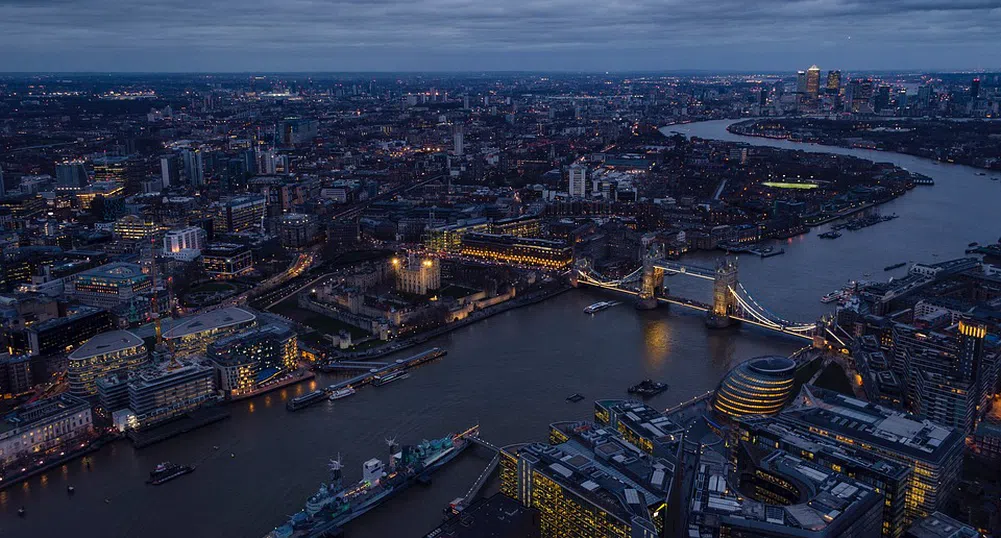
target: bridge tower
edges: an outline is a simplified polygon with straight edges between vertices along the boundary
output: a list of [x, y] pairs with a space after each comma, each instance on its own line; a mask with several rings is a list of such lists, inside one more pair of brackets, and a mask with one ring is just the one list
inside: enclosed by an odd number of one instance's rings
[[647, 310], [655, 309], [658, 305], [658, 290], [663, 287], [664, 273], [663, 269], [654, 266], [654, 262], [662, 258], [662, 253], [660, 248], [654, 243], [645, 253], [643, 257], [643, 269], [640, 292], [637, 299], [636, 305], [636, 309]]
[[711, 328], [723, 328], [729, 326], [733, 321], [731, 317], [736, 311], [737, 303], [732, 291], [736, 289], [738, 284], [738, 268], [735, 260], [725, 258], [717, 260], [713, 290], [713, 302], [711, 310], [707, 314], [706, 324]]

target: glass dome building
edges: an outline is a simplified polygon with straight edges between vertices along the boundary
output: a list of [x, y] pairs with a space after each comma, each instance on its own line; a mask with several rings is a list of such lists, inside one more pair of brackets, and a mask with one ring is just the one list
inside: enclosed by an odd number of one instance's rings
[[713, 401], [713, 408], [719, 413], [732, 417], [739, 417], [747, 415], [770, 415], [778, 413], [785, 405], [792, 395], [796, 365], [792, 359], [782, 356], [763, 356], [751, 359], [736, 366], [724, 378], [716, 390]]

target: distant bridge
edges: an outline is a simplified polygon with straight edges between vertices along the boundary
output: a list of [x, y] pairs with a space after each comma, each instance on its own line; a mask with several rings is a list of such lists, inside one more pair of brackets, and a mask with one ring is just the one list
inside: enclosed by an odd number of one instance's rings
[[[670, 261], [657, 256], [657, 252], [655, 248], [643, 258], [643, 264], [633, 272], [620, 278], [608, 278], [594, 270], [586, 259], [578, 260], [570, 274], [575, 285], [587, 285], [636, 295], [639, 308], [655, 308], [658, 303], [667, 303], [706, 312], [707, 324], [711, 327], [726, 327], [734, 321], [745, 323], [807, 340], [813, 340], [814, 336], [834, 336], [822, 322], [798, 322], [785, 319], [760, 304], [738, 280], [736, 263], [728, 259], [720, 260], [714, 269]], [[664, 286], [665, 274], [687, 276], [713, 282], [713, 304], [708, 304], [695, 300], [667, 293]]]

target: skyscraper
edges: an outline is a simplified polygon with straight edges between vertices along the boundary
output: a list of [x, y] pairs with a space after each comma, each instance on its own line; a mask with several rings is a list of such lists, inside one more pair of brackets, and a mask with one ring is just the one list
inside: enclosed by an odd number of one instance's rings
[[575, 164], [570, 167], [568, 177], [568, 192], [571, 197], [577, 197], [582, 198], [586, 196], [587, 190], [587, 169], [584, 165]]
[[828, 72], [826, 86], [826, 92], [830, 95], [836, 95], [840, 92], [841, 84], [841, 72], [838, 70], [832, 70]]
[[462, 156], [464, 153], [464, 130], [462, 125], [455, 125], [453, 128], [454, 154], [457, 156]]
[[796, 87], [796, 93], [801, 95], [805, 95], [807, 91], [807, 73], [801, 70], [797, 72]]
[[975, 99], [979, 98], [980, 92], [980, 86], [981, 82], [979, 77], [973, 79], [971, 83], [970, 94], [970, 99]]
[[200, 149], [187, 149], [182, 152], [182, 157], [185, 177], [190, 185], [194, 187], [199, 187], [204, 185], [204, 171], [202, 154]]
[[820, 67], [813, 65], [806, 71], [806, 93], [810, 99], [817, 99], [819, 95], [820, 73]]
[[162, 187], [165, 188], [172, 186], [177, 186], [180, 182], [180, 168], [177, 157], [174, 155], [168, 155], [161, 157], [160, 161], [161, 167], [161, 179]]

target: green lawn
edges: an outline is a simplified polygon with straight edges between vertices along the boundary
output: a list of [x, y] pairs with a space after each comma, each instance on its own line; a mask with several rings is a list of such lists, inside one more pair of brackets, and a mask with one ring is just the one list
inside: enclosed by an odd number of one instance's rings
[[336, 335], [342, 330], [348, 331], [354, 340], [369, 335], [369, 333], [357, 327], [312, 311], [300, 308], [297, 303], [296, 298], [292, 297], [283, 301], [270, 310], [277, 313], [304, 324], [324, 334]]
[[222, 282], [208, 282], [191, 289], [188, 293], [214, 292], [235, 290], [236, 288], [233, 284]]
[[444, 297], [449, 297], [457, 299], [476, 293], [478, 290], [452, 284], [454, 285], [449, 285], [439, 290], [439, 294]]
[[838, 392], [845, 395], [854, 396], [854, 392], [850, 381], [840, 366], [831, 361], [820, 375], [815, 384], [818, 387]]

